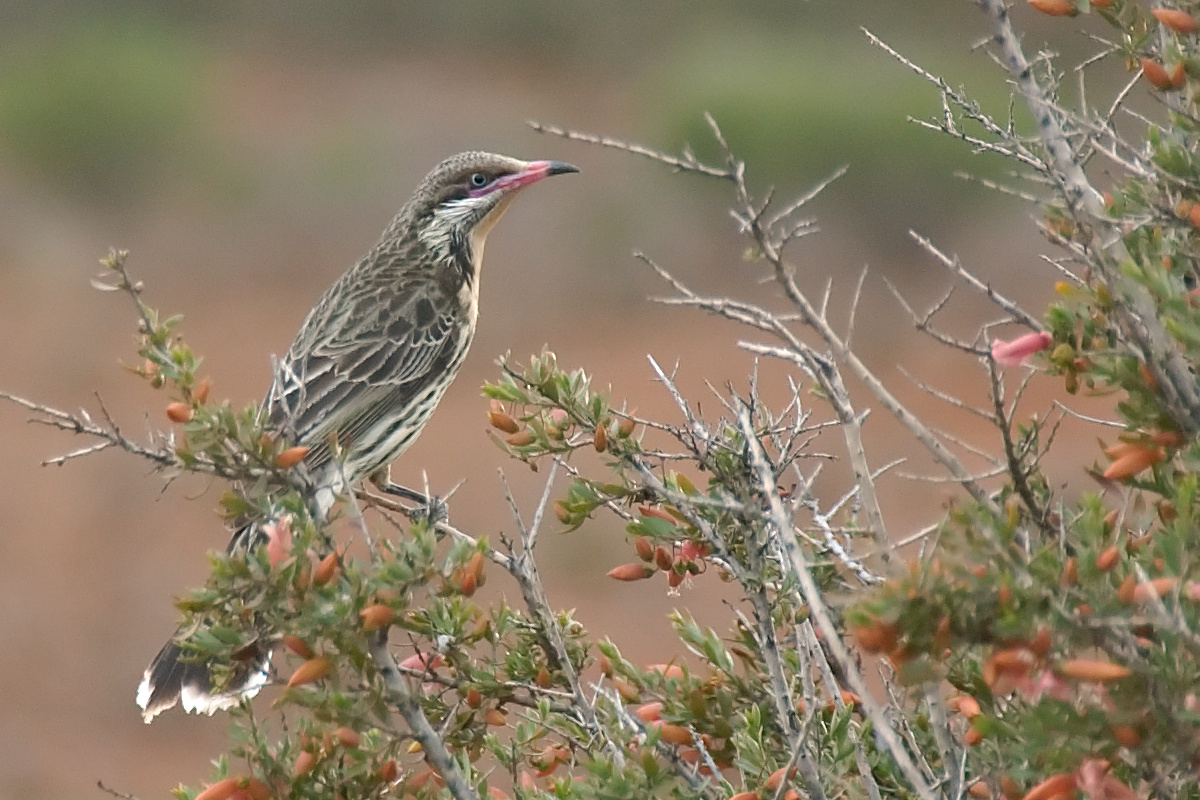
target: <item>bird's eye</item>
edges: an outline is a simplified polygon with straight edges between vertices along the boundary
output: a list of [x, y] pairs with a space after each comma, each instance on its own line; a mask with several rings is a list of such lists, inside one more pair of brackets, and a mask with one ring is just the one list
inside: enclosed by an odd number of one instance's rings
[[470, 175], [469, 182], [471, 187], [476, 189], [485, 187], [490, 181], [490, 177], [486, 174], [481, 172], [477, 172]]

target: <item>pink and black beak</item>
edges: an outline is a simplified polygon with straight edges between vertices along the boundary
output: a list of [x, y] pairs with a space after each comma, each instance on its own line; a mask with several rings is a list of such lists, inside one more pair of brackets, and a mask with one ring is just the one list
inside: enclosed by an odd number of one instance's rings
[[573, 165], [559, 161], [549, 160], [527, 162], [520, 171], [499, 177], [492, 186], [492, 190], [506, 191], [518, 189], [536, 182], [553, 175], [580, 172], [578, 168]]

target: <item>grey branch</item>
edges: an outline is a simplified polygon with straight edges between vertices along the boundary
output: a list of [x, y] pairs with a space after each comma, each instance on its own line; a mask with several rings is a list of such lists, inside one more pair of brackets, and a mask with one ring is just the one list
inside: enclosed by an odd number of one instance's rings
[[527, 124], [536, 131], [562, 137], [567, 139], [619, 150], [648, 158], [683, 171], [694, 172], [714, 177], [728, 179], [733, 175], [728, 171], [706, 165], [698, 161], [690, 151], [684, 153], [682, 157], [677, 157], [633, 143], [572, 130], [531, 120]]
[[434, 729], [413, 693], [410, 684], [403, 678], [387, 645], [387, 629], [385, 628], [370, 635], [368, 647], [373, 663], [383, 679], [386, 689], [397, 710], [405, 720], [414, 738], [420, 745], [431, 766], [442, 778], [455, 800], [479, 800], [479, 795], [463, 775], [440, 734]]
[[777, 480], [755, 435], [748, 410], [739, 408], [738, 425], [748, 446], [752, 466], [759, 480], [760, 489], [767, 504], [768, 520], [780, 538], [780, 542], [790, 561], [811, 614], [852, 689], [861, 697], [864, 709], [874, 724], [875, 730], [889, 750], [914, 792], [924, 800], [938, 800], [936, 795], [878, 703], [874, 699], [858, 669], [856, 661], [847, 650], [833, 621], [823, 596], [813, 577], [794, 530], [776, 490]]
[[621, 748], [610, 739], [596, 716], [593, 705], [586, 695], [574, 664], [571, 660], [562, 629], [549, 603], [534, 557], [534, 550], [539, 527], [549, 500], [560, 462], [556, 460], [552, 463], [532, 524], [525, 526], [505, 480], [504, 491], [520, 533], [522, 546], [520, 552], [510, 556], [507, 569], [518, 584], [530, 615], [535, 619], [553, 658], [566, 680], [574, 699], [574, 712], [580, 723], [594, 737], [604, 742], [604, 746], [618, 769], [624, 766], [624, 756]]
[[1007, 6], [1003, 0], [978, 0], [991, 21], [994, 38], [1000, 49], [1000, 57], [1033, 115], [1041, 142], [1052, 158], [1053, 168], [1048, 175], [1057, 183], [1069, 210], [1079, 223], [1094, 265], [1110, 286], [1120, 289], [1127, 297], [1131, 311], [1120, 304], [1116, 307], [1117, 318], [1126, 336], [1141, 349], [1148, 368], [1159, 383], [1163, 401], [1174, 422], [1184, 431], [1195, 432], [1200, 426], [1200, 391], [1184, 357], [1174, 346], [1158, 318], [1153, 299], [1141, 288], [1124, 279], [1118, 264], [1129, 256], [1122, 242], [1121, 233], [1105, 216], [1101, 194], [1090, 184], [1063, 125], [1061, 112], [1047, 96], [1036, 80], [1009, 19]]

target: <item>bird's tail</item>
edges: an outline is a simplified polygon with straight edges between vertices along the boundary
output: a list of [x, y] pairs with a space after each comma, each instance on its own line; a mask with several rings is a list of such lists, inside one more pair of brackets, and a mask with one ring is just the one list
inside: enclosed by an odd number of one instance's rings
[[[190, 659], [178, 643], [180, 630], [164, 645], [147, 668], [138, 689], [136, 699], [146, 723], [150, 723], [156, 715], [180, 703], [186, 712], [212, 714], [216, 711], [234, 706], [240, 701], [254, 696], [266, 682], [272, 649], [260, 642], [243, 649], [232, 663], [229, 679], [221, 689], [215, 689], [211, 663]], [[229, 546], [229, 552], [252, 547], [260, 536], [260, 527], [252, 523], [243, 526], [234, 533]]]
[[137, 703], [141, 707], [145, 722], [149, 723], [159, 713], [179, 703], [186, 712], [212, 714], [218, 710], [229, 708], [243, 700], [254, 696], [266, 682], [271, 654], [270, 648], [261, 648], [233, 665], [233, 671], [225, 686], [219, 691], [215, 690], [209, 663], [187, 660], [183, 651], [173, 637], [159, 652], [145, 671], [137, 693]]

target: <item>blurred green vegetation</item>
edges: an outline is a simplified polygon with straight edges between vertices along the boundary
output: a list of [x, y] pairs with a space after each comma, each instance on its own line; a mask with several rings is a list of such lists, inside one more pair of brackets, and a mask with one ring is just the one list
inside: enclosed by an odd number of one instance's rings
[[[892, 216], [888, 207], [902, 201], [919, 215], [906, 217], [905, 224], [927, 224], [985, 202], [989, 193], [953, 176], [957, 170], [988, 179], [1002, 179], [1007, 168], [1000, 158], [973, 154], [968, 146], [909, 121], [909, 117], [928, 120], [941, 117], [940, 97], [933, 86], [869, 44], [855, 28], [838, 31], [812, 31], [798, 39], [793, 31], [750, 30], [717, 32], [693, 40], [663, 62], [644, 114], [656, 123], [666, 147], [688, 142], [702, 159], [720, 158], [702, 114], [706, 110], [715, 117], [735, 152], [752, 166], [752, 178], [766, 176], [788, 195], [801, 191], [845, 163], [851, 169], [828, 196], [853, 204], [861, 215], [877, 220]], [[947, 79], [959, 83], [965, 78], [991, 89], [977, 100], [1003, 124], [1007, 121], [1009, 98], [1001, 81], [985, 79], [993, 66], [985, 59], [963, 60]], [[892, 238], [901, 231], [875, 230]], [[1018, 127], [1026, 123], [1026, 117], [1017, 116]], [[920, 53], [909, 53], [920, 63]]]
[[[978, 19], [948, 0], [842, 0], [638, 3], [564, 4], [540, 0], [445, 3], [371, 0], [337, 5], [307, 0], [245, 4], [224, 0], [200, 6], [132, 0], [93, 5], [65, 0], [37, 3], [0, 1], [0, 160], [28, 179], [86, 202], [126, 203], [160, 180], [198, 184], [222, 206], [235, 205], [285, 157], [262, 144], [235, 152], [222, 146], [220, 80], [237, 82], [237, 71], [266, 59], [286, 72], [292, 63], [309, 75], [363, 65], [413, 58], [485, 82], [496, 65], [519, 65], [532, 96], [550, 86], [584, 92], [592, 85], [628, 98], [635, 119], [596, 132], [644, 140], [671, 151], [687, 143], [709, 159], [716, 154], [701, 113], [711, 111], [742, 158], [786, 194], [801, 190], [845, 163], [852, 169], [828, 197], [873, 220], [888, 218], [898, 199], [923, 215], [904, 224], [934, 224], [975, 209], [989, 194], [952, 177], [955, 169], [995, 178], [998, 162], [972, 156], [968, 147], [905, 121], [909, 115], [931, 117], [941, 113], [935, 89], [866, 42], [858, 27], [866, 24], [922, 64], [927, 58], [952, 81], [990, 87], [982, 103], [1004, 120], [1009, 100], [988, 59], [959, 47], [949, 56], [939, 40], [955, 28], [956, 41], [968, 43]], [[316, 185], [344, 195], [376, 173], [381, 160], [394, 157], [378, 121], [347, 117], [290, 153]], [[570, 126], [573, 119], [545, 119]]]
[[6, 43], [0, 58], [0, 148], [29, 176], [86, 199], [101, 198], [120, 201], [172, 164], [187, 163], [198, 144], [204, 97], [203, 57], [192, 42], [164, 27], [121, 16], [94, 16]]

